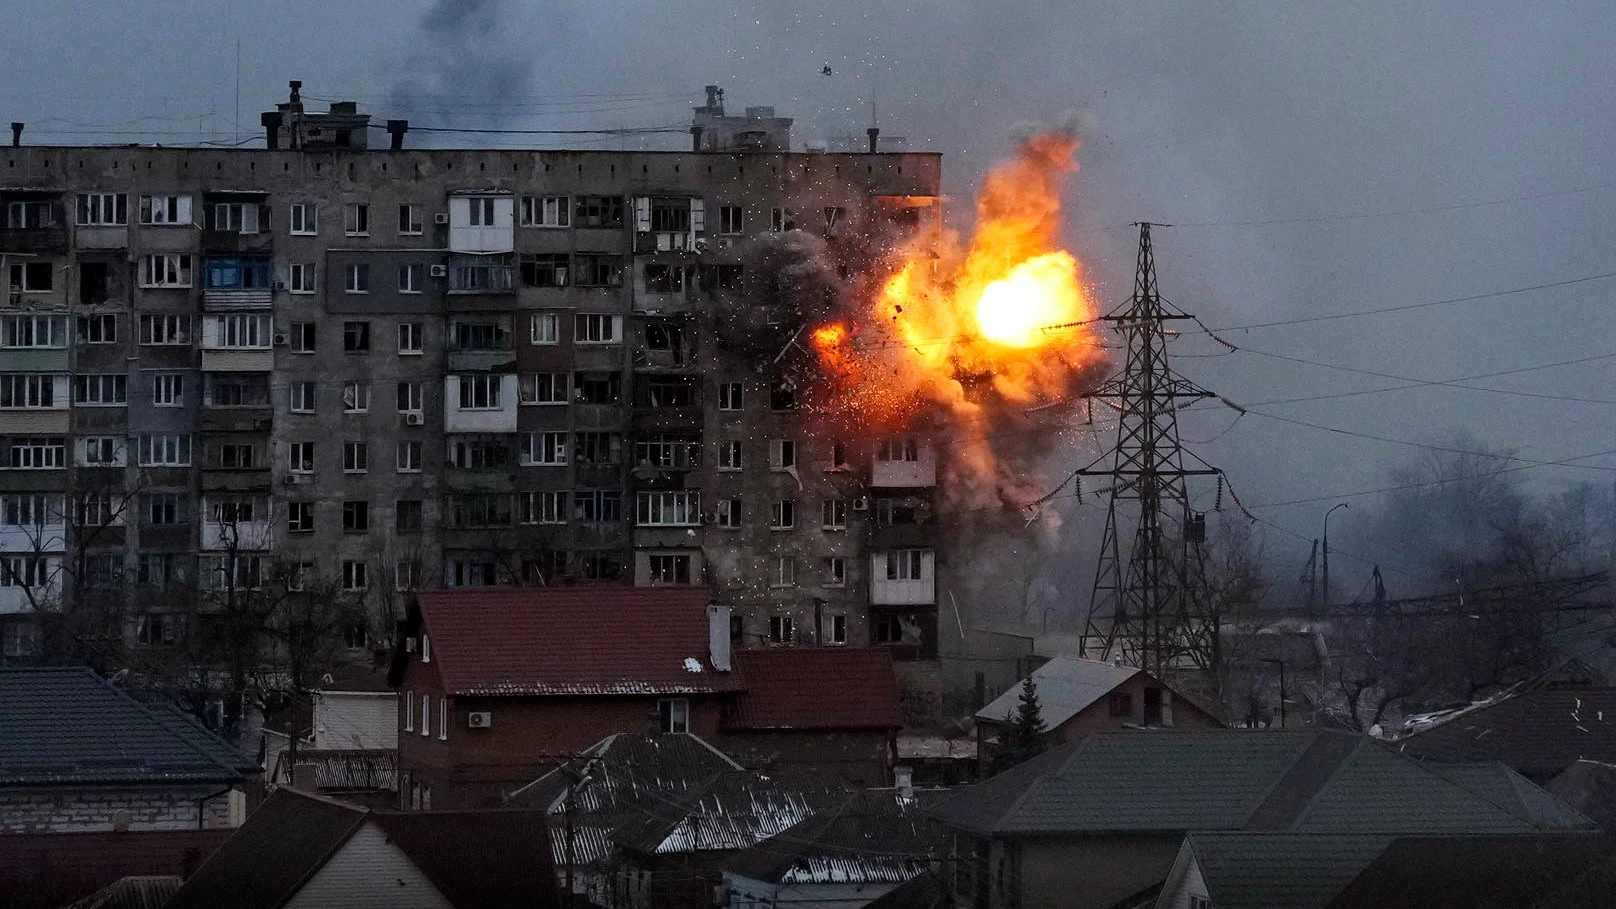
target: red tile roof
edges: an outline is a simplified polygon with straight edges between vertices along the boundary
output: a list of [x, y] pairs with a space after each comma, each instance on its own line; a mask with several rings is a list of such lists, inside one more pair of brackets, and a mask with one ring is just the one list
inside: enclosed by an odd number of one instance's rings
[[896, 678], [890, 654], [880, 649], [850, 649], [825, 647], [741, 651], [735, 654], [736, 666], [746, 681], [746, 689], [726, 727], [739, 730], [796, 729], [891, 729], [901, 727]]
[[430, 636], [431, 658], [449, 693], [456, 695], [565, 695], [706, 693], [739, 689], [738, 673], [714, 670], [710, 658], [708, 605], [713, 595], [703, 588], [663, 588], [592, 588], [425, 591], [418, 598], [425, 632]]

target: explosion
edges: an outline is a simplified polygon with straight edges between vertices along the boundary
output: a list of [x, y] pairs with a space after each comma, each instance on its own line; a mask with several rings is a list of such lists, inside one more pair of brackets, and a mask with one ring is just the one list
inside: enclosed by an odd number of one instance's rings
[[[820, 406], [829, 419], [862, 431], [897, 432], [931, 424], [1006, 424], [1028, 407], [1064, 399], [1100, 357], [1091, 333], [1080, 326], [1096, 316], [1076, 257], [1059, 246], [1061, 183], [1075, 169], [1076, 138], [1063, 133], [1040, 133], [1023, 142], [1016, 156], [992, 168], [977, 199], [975, 227], [968, 239], [942, 229], [909, 240], [884, 262], [885, 280], [836, 320], [809, 330], [808, 339], [822, 371], [835, 385]], [[968, 480], [992, 478], [998, 465], [989, 437], [977, 427], [947, 439]], [[990, 483], [1001, 502], [1014, 498], [1001, 481]]]

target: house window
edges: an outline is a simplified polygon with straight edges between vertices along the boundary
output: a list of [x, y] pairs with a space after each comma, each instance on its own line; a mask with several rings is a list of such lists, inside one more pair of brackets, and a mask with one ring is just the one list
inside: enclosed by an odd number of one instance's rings
[[313, 503], [305, 502], [288, 502], [287, 507], [287, 529], [289, 533], [308, 533], [314, 531], [314, 512]]
[[503, 351], [511, 349], [510, 339], [506, 330], [500, 324], [490, 321], [468, 321], [456, 320], [449, 323], [448, 330], [448, 340], [451, 348], [461, 350], [492, 350]]
[[158, 288], [162, 287], [187, 288], [192, 287], [192, 256], [188, 254], [168, 253], [153, 253], [142, 255], [141, 286]]
[[1212, 909], [1212, 903], [1208, 897], [1199, 895], [1190, 895], [1188, 898], [1188, 909]]
[[12, 265], [10, 271], [10, 289], [32, 292], [47, 292], [53, 289], [55, 266], [49, 262], [26, 262]]
[[231, 469], [250, 470], [256, 468], [259, 461], [256, 447], [250, 443], [217, 443], [211, 450], [211, 466], [222, 469]]
[[192, 198], [188, 195], [169, 195], [165, 196], [140, 196], [140, 224], [152, 226], [187, 225], [193, 224], [192, 211]]
[[213, 230], [223, 232], [235, 232], [243, 234], [255, 234], [259, 232], [260, 206], [256, 203], [216, 203], [213, 207]]
[[782, 381], [772, 384], [770, 390], [770, 409], [777, 412], [785, 412], [794, 411], [797, 407], [796, 386], [789, 382]]
[[719, 471], [738, 471], [744, 469], [744, 443], [739, 441], [728, 441], [717, 443], [718, 450], [717, 467]]
[[421, 235], [424, 231], [423, 210], [421, 204], [401, 203], [398, 207], [398, 234], [403, 235]]
[[423, 353], [423, 324], [418, 322], [403, 322], [398, 325], [397, 344], [399, 355], [410, 355]]
[[291, 352], [296, 353], [314, 353], [316, 349], [317, 329], [317, 323], [311, 322], [291, 322], [289, 340]]
[[6, 463], [0, 465], [16, 469], [56, 469], [65, 467], [65, 440], [60, 437], [21, 436], [10, 439], [9, 444], [4, 450], [8, 457]]
[[785, 209], [778, 207], [770, 208], [770, 232], [781, 232], [788, 229], [788, 223]]
[[343, 468], [345, 473], [365, 473], [368, 469], [368, 443], [361, 441], [348, 441], [344, 443]]
[[368, 587], [367, 565], [364, 561], [346, 560], [342, 562], [342, 588], [349, 591], [359, 591], [364, 590]]
[[419, 500], [396, 500], [395, 505], [395, 530], [399, 532], [412, 533], [421, 531], [423, 527], [423, 502]]
[[416, 697], [413, 691], [405, 692], [404, 731], [414, 731], [415, 727], [414, 720]]
[[880, 614], [872, 618], [874, 640], [879, 644], [902, 644], [904, 640], [904, 621], [900, 616], [892, 614]]
[[468, 559], [454, 559], [447, 563], [444, 580], [444, 587], [490, 587], [498, 584], [498, 569], [496, 564], [491, 561]]
[[521, 506], [520, 523], [532, 525], [543, 524], [566, 524], [568, 519], [568, 493], [564, 491], [538, 491], [522, 494], [520, 498]]
[[568, 284], [569, 266], [569, 256], [563, 252], [558, 254], [544, 254], [522, 255], [519, 266], [521, 280], [524, 286], [533, 287], [563, 287]]
[[77, 338], [80, 343], [89, 344], [112, 344], [117, 342], [117, 316], [110, 314], [82, 316], [77, 318]]
[[623, 227], [624, 209], [622, 196], [580, 196], [575, 199], [574, 212], [574, 226], [588, 228], [619, 228]]
[[585, 490], [574, 493], [574, 516], [577, 521], [588, 523], [615, 523], [623, 520], [622, 495], [619, 490]]
[[354, 353], [368, 353], [370, 349], [370, 323], [366, 321], [350, 321], [343, 324], [343, 348], [345, 352]]
[[468, 374], [459, 376], [459, 409], [464, 410], [498, 410], [501, 406], [501, 376], [497, 374]]
[[742, 526], [743, 514], [743, 507], [742, 500], [738, 498], [720, 499], [717, 504], [717, 524], [721, 527], [734, 529]]
[[789, 615], [777, 614], [770, 617], [769, 622], [769, 642], [776, 644], [788, 644], [794, 642], [795, 637], [793, 617]]
[[636, 523], [641, 526], [695, 526], [700, 524], [701, 516], [699, 491], [672, 491], [638, 492], [636, 499]]
[[575, 377], [575, 397], [578, 402], [591, 404], [606, 404], [617, 403], [621, 396], [621, 374], [615, 372], [602, 375], [581, 373]]
[[495, 227], [495, 199], [491, 197], [473, 197], [468, 199], [468, 225], [472, 227]]
[[370, 397], [370, 385], [365, 382], [352, 381], [343, 383], [343, 400], [344, 412], [351, 413], [357, 413], [368, 412]]
[[659, 723], [660, 733], [689, 733], [689, 700], [684, 698], [665, 698], [658, 701]]
[[365, 203], [347, 203], [344, 207], [344, 233], [349, 236], [363, 236], [369, 234], [369, 205]]
[[296, 294], [311, 294], [316, 292], [316, 267], [314, 263], [291, 263], [288, 267], [288, 292]]
[[142, 553], [137, 560], [137, 582], [144, 584], [180, 584], [186, 581], [185, 565], [181, 555], [169, 553]]
[[172, 646], [184, 643], [187, 632], [187, 616], [179, 613], [149, 613], [138, 616], [136, 636], [140, 644], [151, 646]]
[[772, 439], [770, 443], [770, 469], [776, 471], [788, 471], [796, 468], [796, 451], [794, 441], [789, 439]]
[[398, 265], [398, 289], [401, 294], [418, 294], [423, 292], [423, 266], [419, 263], [408, 263]]
[[58, 349], [67, 347], [66, 318], [62, 316], [34, 315], [17, 315], [0, 318], [0, 347], [15, 349]]
[[1108, 698], [1108, 712], [1111, 717], [1131, 717], [1133, 713], [1133, 700], [1131, 692], [1111, 692]]
[[689, 584], [691, 580], [691, 556], [682, 554], [653, 554], [648, 556], [648, 583], [653, 585], [670, 584]]
[[743, 206], [726, 205], [720, 207], [720, 233], [733, 235], [744, 233], [744, 210]]
[[109, 436], [90, 436], [79, 439], [82, 466], [123, 466], [123, 447], [121, 438]]
[[561, 466], [567, 463], [567, 432], [535, 432], [522, 435], [521, 462], [522, 466]]
[[0, 523], [14, 527], [40, 527], [62, 523], [64, 503], [59, 497], [40, 494], [9, 494], [0, 496]]
[[82, 226], [121, 226], [127, 224], [127, 196], [119, 193], [82, 193], [77, 195], [77, 223]]
[[314, 469], [314, 441], [296, 441], [288, 444], [288, 470], [292, 473], [312, 473]]
[[779, 556], [774, 561], [774, 568], [771, 574], [770, 587], [787, 588], [796, 586], [796, 565], [795, 558], [790, 556]]
[[507, 468], [510, 462], [510, 449], [503, 436], [483, 437], [452, 437], [447, 446], [446, 463], [451, 467], [474, 470], [493, 470]]
[[617, 433], [601, 432], [580, 432], [575, 434], [573, 456], [576, 463], [598, 465], [612, 465], [621, 463], [621, 435]]
[[574, 284], [581, 287], [617, 287], [622, 285], [623, 266], [621, 256], [606, 254], [580, 253], [574, 257], [571, 278]]
[[915, 439], [911, 437], [897, 439], [890, 439], [883, 441], [877, 452], [877, 459], [881, 461], [892, 461], [915, 462], [919, 460], [918, 446]]
[[400, 560], [395, 563], [395, 588], [400, 591], [407, 591], [415, 589], [419, 586], [421, 571], [421, 564], [419, 560]]
[[66, 405], [66, 401], [57, 398], [54, 376], [42, 374], [0, 374], [0, 408], [33, 409], [47, 409]]
[[923, 550], [898, 550], [886, 554], [886, 580], [911, 581], [923, 580]]
[[834, 556], [824, 558], [822, 562], [822, 586], [834, 588], [844, 587], [846, 583], [846, 562], [844, 557]]
[[402, 441], [397, 444], [397, 473], [419, 473], [422, 469], [422, 441]]
[[824, 232], [826, 236], [834, 236], [841, 225], [846, 221], [846, 210], [840, 206], [828, 206], [823, 208], [824, 224]]
[[127, 501], [120, 496], [115, 503], [112, 491], [103, 488], [99, 490], [79, 496], [74, 502], [74, 510], [73, 521], [74, 525], [83, 528], [98, 528], [124, 525], [124, 517], [127, 506]]
[[535, 345], [551, 345], [559, 343], [559, 315], [552, 313], [540, 313], [531, 316], [530, 325], [530, 342]]
[[553, 228], [569, 226], [571, 213], [568, 196], [530, 196], [521, 198], [521, 225], [525, 227], [548, 227]]
[[219, 348], [238, 349], [268, 349], [272, 342], [270, 315], [237, 314], [210, 317], [214, 332], [213, 345]]
[[420, 381], [397, 382], [396, 393], [396, 408], [399, 413], [421, 412], [423, 408], [424, 396], [424, 383]]
[[725, 382], [719, 384], [719, 411], [741, 411], [743, 404], [743, 385], [739, 382]]
[[187, 434], [153, 434], [138, 436], [139, 466], [191, 466], [191, 437]]
[[569, 403], [570, 373], [528, 373], [521, 376], [519, 401], [524, 405], [564, 405]]
[[181, 494], [169, 492], [145, 494], [144, 499], [145, 505], [143, 509], [146, 524], [153, 526], [170, 526], [180, 523], [185, 517], [185, 500]]
[[[439, 713], [438, 720], [439, 724], [438, 737], [440, 741], [446, 741], [447, 737], [449, 721], [449, 713], [447, 697], [439, 697]], [[426, 800], [430, 798], [429, 792], [423, 795], [423, 804], [427, 804]]]
[[645, 290], [649, 293], [682, 293], [686, 288], [687, 269], [682, 265], [673, 265], [662, 263], [646, 263], [643, 273]]
[[293, 235], [301, 235], [312, 236], [318, 234], [318, 206], [314, 203], [294, 203], [289, 206], [288, 216], [289, 220], [289, 232]]
[[834, 531], [846, 530], [848, 517], [848, 501], [843, 499], [829, 499], [822, 502], [822, 529]]
[[575, 343], [584, 344], [610, 344], [619, 343], [621, 339], [621, 316], [601, 314], [576, 314], [575, 319]]
[[289, 411], [295, 413], [313, 413], [315, 409], [315, 396], [316, 384], [312, 382], [294, 382], [289, 385]]
[[795, 501], [790, 499], [776, 500], [771, 505], [771, 530], [792, 530], [795, 525]]
[[368, 502], [361, 500], [349, 500], [343, 502], [343, 532], [348, 533], [367, 533], [369, 528], [369, 517]]
[[512, 525], [512, 507], [510, 495], [501, 493], [467, 493], [452, 496], [449, 501], [449, 525], [453, 527], [469, 528], [488, 527], [506, 527]]
[[824, 626], [821, 633], [823, 642], [827, 644], [842, 645], [847, 643], [847, 616], [839, 614], [832, 614], [824, 617]]
[[369, 263], [351, 263], [347, 266], [346, 275], [345, 292], [351, 294], [359, 294], [368, 293], [369, 285]]

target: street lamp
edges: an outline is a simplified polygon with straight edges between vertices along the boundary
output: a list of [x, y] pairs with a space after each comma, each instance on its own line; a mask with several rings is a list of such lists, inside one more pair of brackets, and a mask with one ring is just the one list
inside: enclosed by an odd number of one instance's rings
[[1282, 730], [1286, 727], [1286, 703], [1288, 699], [1285, 669], [1285, 660], [1276, 658], [1262, 658], [1260, 662], [1278, 664], [1280, 675], [1280, 694], [1279, 717]]
[[1336, 510], [1349, 507], [1347, 502], [1341, 502], [1327, 510], [1324, 519], [1323, 546], [1323, 601], [1326, 608], [1330, 605], [1331, 593], [1330, 584], [1328, 526], [1330, 515]]

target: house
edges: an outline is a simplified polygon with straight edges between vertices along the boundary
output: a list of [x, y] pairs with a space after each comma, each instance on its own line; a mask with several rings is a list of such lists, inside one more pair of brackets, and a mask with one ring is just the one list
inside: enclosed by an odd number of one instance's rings
[[1045, 904], [1098, 909], [1145, 897], [1168, 880], [1189, 835], [1236, 833], [1363, 835], [1382, 837], [1381, 847], [1397, 836], [1417, 834], [1494, 834], [1590, 829], [1589, 821], [1506, 768], [1495, 765], [1438, 768], [1399, 755], [1374, 739], [1326, 730], [1137, 731], [1098, 733], [1052, 750], [949, 797], [932, 812], [955, 831], [956, 900], [983, 909]]
[[722, 713], [743, 684], [731, 665], [728, 609], [709, 606], [710, 594], [700, 587], [443, 590], [421, 592], [412, 605], [396, 647], [388, 681], [397, 689], [401, 799], [409, 807], [496, 805], [509, 793], [612, 734], [623, 732], [693, 732], [711, 739], [720, 731]]
[[723, 720], [719, 745], [747, 767], [833, 774], [862, 786], [886, 786], [892, 783], [897, 731], [901, 726], [898, 688], [891, 656], [884, 650], [821, 647], [744, 650], [733, 655], [745, 685]]
[[1327, 904], [1329, 909], [1492, 909], [1512, 906], [1521, 909], [1577, 909], [1616, 905], [1616, 840], [1607, 835], [1563, 834], [1398, 838], [1382, 851]]
[[[1195, 729], [1220, 728], [1224, 723], [1146, 671], [1105, 662], [1067, 657], [1054, 657], [1031, 673], [1050, 745], [1065, 744], [1095, 732], [1132, 726]], [[976, 713], [979, 761], [986, 768], [996, 752], [999, 734], [1016, 719], [1023, 690], [1023, 682], [1018, 682]]]
[[[309, 735], [300, 738], [294, 751], [288, 734], [267, 730], [263, 731], [265, 763], [272, 781], [282, 784], [296, 783], [303, 788], [371, 807], [395, 807], [398, 803], [398, 739], [399, 713], [397, 694], [388, 683], [386, 668], [366, 663], [343, 666], [322, 677], [320, 687], [313, 691]], [[298, 779], [299, 767], [304, 776]]]
[[192, 718], [165, 704], [143, 702], [86, 668], [6, 668], [0, 672], [0, 834], [181, 830], [233, 827], [240, 823], [261, 774], [257, 763], [219, 739]]
[[748, 909], [783, 905], [828, 906], [853, 909], [866, 906], [919, 877], [939, 871], [948, 853], [949, 831], [924, 813], [913, 796], [889, 791], [863, 791], [728, 859], [722, 868], [729, 909]]
[[1537, 784], [1545, 784], [1581, 760], [1616, 763], [1616, 688], [1574, 683], [1552, 683], [1514, 688], [1462, 708], [1409, 718], [1408, 731], [1396, 740], [1400, 750], [1409, 755], [1442, 762], [1500, 761]]
[[273, 793], [240, 829], [186, 880], [164, 909], [279, 909], [283, 907], [432, 907], [436, 909], [492, 909], [515, 906], [551, 909], [559, 905], [543, 812], [519, 809], [468, 811], [376, 811], [284, 787]]

